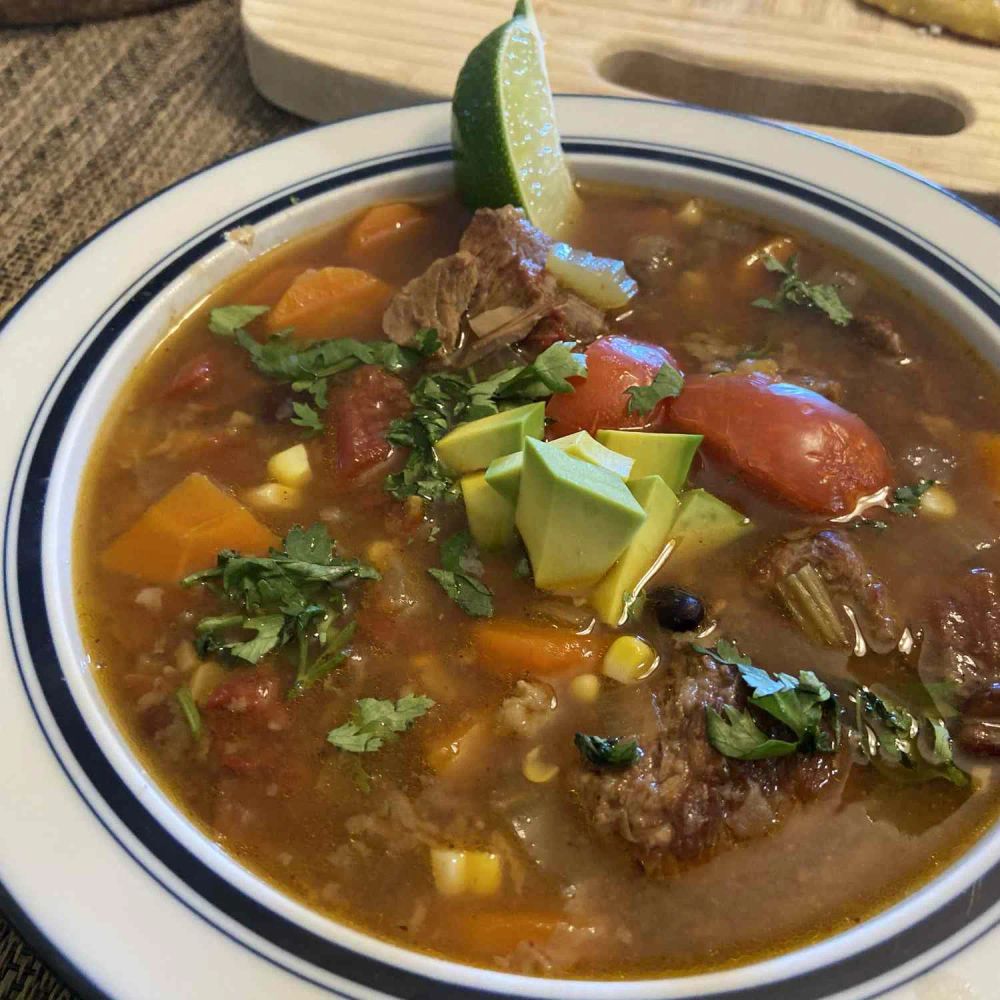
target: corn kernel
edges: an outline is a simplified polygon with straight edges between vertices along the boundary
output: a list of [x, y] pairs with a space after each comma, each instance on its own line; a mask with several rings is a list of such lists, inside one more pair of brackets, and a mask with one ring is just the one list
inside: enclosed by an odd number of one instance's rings
[[639, 682], [653, 672], [658, 665], [659, 659], [655, 651], [644, 641], [634, 636], [621, 636], [612, 643], [604, 657], [602, 671], [604, 675], [625, 684], [633, 684]]
[[522, 773], [526, 779], [534, 783], [542, 784], [551, 781], [559, 772], [559, 766], [541, 760], [541, 747], [535, 746], [524, 756], [522, 763]]
[[452, 850], [433, 847], [430, 851], [432, 873], [437, 890], [443, 895], [452, 896], [468, 893], [479, 895], [492, 895], [498, 891], [502, 882], [502, 868], [500, 858], [491, 852], [481, 851]]
[[206, 660], [197, 667], [191, 677], [189, 686], [193, 699], [199, 706], [203, 706], [211, 694], [227, 676], [227, 670], [214, 660]]
[[234, 410], [230, 416], [227, 424], [232, 428], [238, 429], [247, 428], [254, 425], [255, 420], [252, 415], [240, 410]]
[[365, 551], [367, 561], [380, 571], [385, 571], [393, 561], [396, 553], [396, 545], [388, 540], [377, 540], [370, 543]]
[[423, 498], [415, 495], [407, 496], [404, 506], [406, 517], [410, 520], [418, 521], [423, 519], [425, 503]]
[[688, 199], [675, 214], [675, 219], [682, 224], [693, 227], [699, 226], [703, 221], [704, 215], [701, 203], [699, 199]]
[[243, 495], [244, 501], [250, 506], [258, 509], [275, 511], [295, 509], [300, 506], [302, 499], [301, 492], [297, 489], [285, 486], [278, 483], [268, 483], [249, 489]]
[[952, 494], [944, 486], [936, 485], [926, 491], [921, 498], [920, 505], [920, 513], [935, 519], [951, 519], [957, 512], [957, 504]]
[[600, 692], [600, 679], [596, 674], [586, 673], [574, 677], [569, 685], [571, 695], [577, 700], [584, 703], [592, 703], [596, 701]]
[[269, 476], [278, 483], [284, 486], [294, 488], [300, 488], [308, 484], [312, 478], [312, 471], [305, 445], [301, 443], [271, 456], [267, 464], [267, 471]]

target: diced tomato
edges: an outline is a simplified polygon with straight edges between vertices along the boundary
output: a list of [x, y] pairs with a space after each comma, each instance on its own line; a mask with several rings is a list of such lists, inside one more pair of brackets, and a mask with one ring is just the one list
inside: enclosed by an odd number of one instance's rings
[[217, 352], [203, 352], [193, 357], [178, 370], [166, 388], [164, 395], [169, 398], [203, 395], [216, 386], [223, 370], [223, 359]]
[[389, 459], [392, 449], [385, 436], [391, 422], [405, 413], [410, 406], [407, 390], [402, 381], [377, 368], [366, 366], [353, 371], [348, 384], [334, 391], [327, 409], [328, 435], [333, 441], [337, 467], [349, 479]]
[[890, 460], [880, 440], [862, 419], [814, 392], [758, 374], [741, 375], [695, 376], [688, 378], [679, 397], [665, 401], [658, 429], [703, 434], [705, 450], [734, 468], [742, 478], [771, 497], [813, 514], [840, 515], [852, 511], [861, 497], [875, 493], [892, 481]]
[[206, 711], [223, 711], [239, 714], [261, 714], [280, 700], [280, 684], [278, 678], [273, 675], [259, 671], [249, 671], [239, 670], [214, 689], [205, 704]]
[[582, 430], [592, 433], [599, 429], [643, 428], [656, 423], [659, 407], [648, 414], [628, 413], [630, 397], [626, 391], [631, 386], [650, 384], [664, 363], [677, 364], [665, 348], [618, 335], [598, 339], [586, 349], [588, 376], [584, 379], [571, 379], [575, 392], [553, 395], [546, 408], [546, 416], [553, 421], [547, 432], [548, 438], [556, 438]]

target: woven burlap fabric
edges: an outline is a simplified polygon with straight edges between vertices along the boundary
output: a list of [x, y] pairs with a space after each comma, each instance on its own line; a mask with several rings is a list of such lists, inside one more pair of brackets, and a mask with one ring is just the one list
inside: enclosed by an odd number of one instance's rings
[[[235, 0], [206, 0], [155, 14], [79, 26], [0, 31], [0, 316], [69, 251], [123, 211], [167, 185], [218, 159], [300, 129], [306, 123], [269, 105], [253, 90], [243, 58]], [[35, 956], [13, 928], [0, 917], [0, 999], [9, 1000], [66, 1000], [73, 995]]]
[[225, 156], [303, 127], [304, 122], [267, 104], [251, 86], [243, 57], [235, 2], [208, 0], [156, 14], [86, 25], [41, 29], [10, 29], [0, 35], [0, 316], [64, 255], [114, 217], [170, 183]]

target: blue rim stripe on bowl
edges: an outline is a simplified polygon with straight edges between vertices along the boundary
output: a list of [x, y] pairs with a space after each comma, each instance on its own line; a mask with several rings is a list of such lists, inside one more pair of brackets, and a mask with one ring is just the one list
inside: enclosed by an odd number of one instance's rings
[[[230, 916], [304, 960], [363, 984], [409, 996], [427, 995], [428, 986], [441, 998], [498, 995], [459, 986], [446, 986], [363, 957], [300, 928], [235, 889], [182, 848], [133, 797], [98, 748], [62, 680], [45, 614], [35, 613], [21, 621], [34, 664], [48, 664], [50, 669], [35, 671], [50, 711], [78, 762], [99, 793], [131, 831], [179, 877]], [[83, 388], [99, 360], [149, 299], [217, 244], [221, 231], [217, 226], [164, 268], [153, 266], [154, 277], [144, 282], [108, 319], [79, 359], [45, 421], [29, 466], [20, 512], [7, 508], [6, 544], [16, 512], [18, 581], [24, 607], [40, 612], [44, 607], [40, 564], [41, 522], [48, 477], [62, 431]], [[734, 177], [786, 193], [842, 215], [853, 213], [854, 221], [922, 261], [995, 320], [1000, 321], [999, 302], [944, 259], [946, 254], [899, 232], [899, 226], [875, 220], [870, 211], [850, 206], [838, 195], [830, 195], [741, 164], [651, 144], [566, 141], [570, 153], [634, 157], [682, 164]], [[875, 974], [894, 968], [941, 942], [972, 919], [969, 904], [976, 892], [981, 913], [1000, 890], [1000, 871], [996, 867], [976, 886], [921, 923], [848, 960], [781, 983], [782, 997], [803, 1000], [871, 980], [870, 962], [888, 960]], [[427, 152], [384, 158], [378, 163], [295, 185], [295, 195], [305, 199], [364, 178], [447, 160], [451, 152], [444, 147]], [[286, 207], [288, 194], [270, 197], [224, 227], [257, 223]], [[747, 998], [773, 995], [774, 985], [712, 995]], [[8, 606], [8, 626], [13, 640], [15, 628]], [[18, 464], [19, 472], [26, 456], [23, 452]]]

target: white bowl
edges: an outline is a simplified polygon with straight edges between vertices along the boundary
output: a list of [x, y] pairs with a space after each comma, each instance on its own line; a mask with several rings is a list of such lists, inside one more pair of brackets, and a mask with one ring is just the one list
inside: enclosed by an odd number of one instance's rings
[[[7, 627], [0, 641], [0, 802], [0, 874], [9, 908], [71, 980], [97, 994], [120, 997], [450, 997], [502, 995], [560, 998], [791, 998], [900, 996], [997, 997], [992, 950], [1000, 946], [1000, 830], [991, 830], [961, 859], [923, 889], [855, 929], [773, 960], [705, 976], [615, 983], [532, 979], [471, 968], [391, 946], [313, 913], [247, 872], [193, 826], [159, 790], [123, 740], [96, 688], [76, 626], [70, 565], [72, 521], [82, 469], [107, 408], [128, 376], [175, 319], [245, 261], [287, 238], [377, 199], [441, 190], [449, 184], [448, 107], [440, 104], [361, 118], [299, 134], [207, 169], [134, 209], [68, 258], [10, 314], [0, 337], [0, 371], [7, 373], [0, 461], [11, 487], [5, 519], [3, 582]], [[707, 195], [800, 227], [870, 263], [940, 311], [995, 366], [1000, 367], [1000, 226], [917, 176], [843, 145], [773, 124], [666, 103], [595, 97], [560, 97], [559, 118], [576, 175]], [[253, 225], [252, 245], [225, 239], [228, 230]]]

